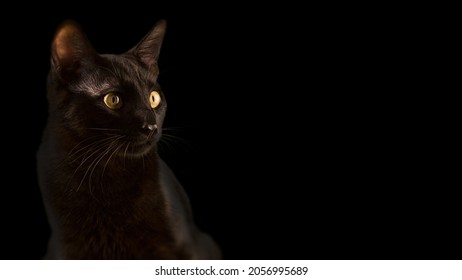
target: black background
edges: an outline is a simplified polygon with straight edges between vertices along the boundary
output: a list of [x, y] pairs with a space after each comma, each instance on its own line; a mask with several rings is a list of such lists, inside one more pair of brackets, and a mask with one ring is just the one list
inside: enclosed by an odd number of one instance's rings
[[154, 3], [142, 5], [128, 3], [100, 9], [76, 3], [26, 15], [22, 7], [11, 10], [14, 20], [2, 24], [2, 142], [2, 244], [0, 259], [38, 259], [44, 253], [49, 231], [36, 178], [35, 155], [46, 119], [46, 78], [49, 68], [49, 48], [55, 29], [61, 21], [70, 18], [80, 23], [97, 51], [101, 53], [122, 53], [134, 46], [160, 18], [167, 19], [168, 28], [160, 58], [160, 82], [169, 104], [165, 126], [177, 128], [175, 134], [185, 140], [163, 147], [162, 154], [189, 194], [197, 223], [218, 241], [226, 259], [447, 259], [460, 249], [460, 230], [456, 229], [458, 208], [443, 172], [439, 170], [431, 140], [432, 133], [421, 133], [432, 123], [414, 98], [412, 89], [399, 83], [406, 80], [406, 31], [392, 27], [393, 20], [372, 8], [367, 15], [357, 12], [355, 7], [300, 7], [280, 4], [255, 7], [220, 4], [193, 4], [170, 7]]

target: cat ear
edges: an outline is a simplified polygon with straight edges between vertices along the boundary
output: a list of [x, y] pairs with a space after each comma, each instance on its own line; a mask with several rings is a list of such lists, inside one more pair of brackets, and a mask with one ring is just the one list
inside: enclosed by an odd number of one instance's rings
[[149, 67], [155, 64], [158, 60], [162, 43], [166, 30], [166, 20], [159, 20], [147, 35], [133, 48], [129, 50], [145, 64]]
[[52, 43], [51, 54], [53, 66], [54, 66], [58, 73], [63, 74], [62, 72], [77, 71], [84, 62], [94, 57], [96, 53], [79, 25], [73, 21], [69, 20], [62, 23], [58, 28]]

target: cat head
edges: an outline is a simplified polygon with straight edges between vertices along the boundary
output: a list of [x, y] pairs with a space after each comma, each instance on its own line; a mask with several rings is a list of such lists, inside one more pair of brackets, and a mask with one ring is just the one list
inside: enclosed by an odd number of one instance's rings
[[60, 127], [79, 140], [105, 138], [114, 140], [117, 147], [126, 154], [134, 156], [141, 156], [152, 150], [161, 136], [161, 130], [167, 106], [164, 95], [157, 81], [159, 72], [157, 63], [166, 28], [166, 22], [161, 19], [140, 42], [127, 52], [118, 55], [112, 54], [100, 54], [95, 51], [79, 25], [72, 21], [66, 21], [59, 26], [54, 37], [51, 48], [51, 67], [48, 85], [48, 93], [50, 117], [53, 121], [57, 121]]

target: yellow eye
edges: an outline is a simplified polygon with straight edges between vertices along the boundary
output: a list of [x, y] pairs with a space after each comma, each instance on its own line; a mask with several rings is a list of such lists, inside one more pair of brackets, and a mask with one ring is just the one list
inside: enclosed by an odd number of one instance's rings
[[156, 91], [152, 91], [149, 98], [150, 104], [153, 109], [157, 107], [160, 104], [161, 100], [160, 94]]
[[114, 110], [117, 109], [119, 109], [122, 105], [122, 101], [120, 97], [117, 94], [113, 93], [109, 93], [104, 96], [104, 102], [107, 107]]

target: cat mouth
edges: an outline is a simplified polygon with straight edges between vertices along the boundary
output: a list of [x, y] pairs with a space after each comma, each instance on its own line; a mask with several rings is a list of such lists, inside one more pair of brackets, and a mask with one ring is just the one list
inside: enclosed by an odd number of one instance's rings
[[157, 137], [152, 137], [143, 139], [139, 139], [127, 142], [124, 146], [124, 148], [120, 149], [119, 154], [120, 156], [124, 156], [124, 157], [128, 156], [133, 157], [141, 157], [147, 154], [153, 149], [157, 142], [157, 138], [160, 138], [156, 136]]

